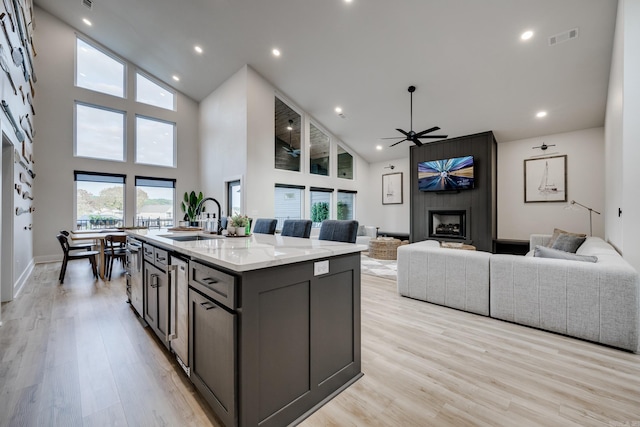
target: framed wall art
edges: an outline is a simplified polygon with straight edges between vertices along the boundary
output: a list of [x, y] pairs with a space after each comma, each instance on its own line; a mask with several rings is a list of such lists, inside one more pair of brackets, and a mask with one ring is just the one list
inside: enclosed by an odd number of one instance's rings
[[382, 205], [393, 204], [403, 204], [403, 175], [402, 171], [397, 173], [393, 173], [382, 175]]
[[567, 156], [565, 155], [555, 156], [524, 160], [524, 203], [545, 202], [567, 202]]

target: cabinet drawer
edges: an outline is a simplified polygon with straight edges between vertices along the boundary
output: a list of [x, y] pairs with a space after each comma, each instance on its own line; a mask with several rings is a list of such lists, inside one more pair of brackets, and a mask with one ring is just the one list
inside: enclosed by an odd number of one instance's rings
[[168, 252], [165, 250], [155, 247], [154, 250], [154, 264], [159, 268], [165, 270], [168, 263], [169, 258], [168, 257]]
[[145, 260], [151, 263], [154, 263], [154, 247], [148, 244], [144, 243], [143, 246], [143, 255]]
[[190, 285], [225, 306], [232, 309], [236, 309], [236, 278], [231, 275], [194, 261], [189, 264], [191, 269], [190, 280]]

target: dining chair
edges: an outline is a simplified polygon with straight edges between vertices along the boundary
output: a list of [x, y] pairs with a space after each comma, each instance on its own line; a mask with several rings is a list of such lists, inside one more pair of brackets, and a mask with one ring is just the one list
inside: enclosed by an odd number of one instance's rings
[[281, 233], [282, 236], [289, 236], [294, 237], [309, 238], [312, 226], [312, 221], [303, 219], [288, 219], [284, 221]]
[[255, 220], [255, 224], [253, 229], [253, 233], [264, 234], [274, 234], [276, 229], [277, 221], [276, 219], [270, 219], [260, 218]]
[[327, 240], [340, 242], [355, 243], [357, 236], [357, 232], [359, 223], [355, 220], [326, 220], [322, 222], [318, 239], [321, 240]]
[[97, 251], [75, 251], [71, 252], [67, 237], [59, 233], [56, 237], [62, 248], [64, 256], [59, 277], [60, 284], [63, 284], [68, 261], [79, 259], [89, 259], [91, 264], [94, 276], [96, 279], [98, 276], [96, 259], [99, 252]]
[[111, 280], [114, 260], [117, 259], [124, 263], [126, 259], [126, 235], [110, 235], [105, 236], [105, 250], [104, 254], [105, 260], [105, 265], [106, 269], [105, 274], [109, 281]]
[[[76, 250], [89, 251], [93, 250], [93, 243], [84, 243], [82, 244], [69, 244], [69, 250]], [[58, 232], [68, 238], [69, 236], [69, 232], [65, 230], [61, 230]]]

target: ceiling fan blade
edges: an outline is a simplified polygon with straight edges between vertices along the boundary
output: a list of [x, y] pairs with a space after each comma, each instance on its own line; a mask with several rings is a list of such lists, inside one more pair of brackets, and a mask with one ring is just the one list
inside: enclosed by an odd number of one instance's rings
[[407, 137], [409, 136], [409, 132], [406, 132], [401, 129], [397, 128], [395, 129]]
[[416, 146], [421, 147], [423, 145], [421, 141], [420, 141], [416, 138], [417, 139], [413, 139], [412, 141]]
[[421, 136], [416, 136], [416, 138], [424, 138], [437, 139], [446, 138], [449, 136], [447, 135], [425, 135]]
[[423, 131], [416, 134], [417, 137], [419, 137], [426, 134], [440, 129], [440, 128], [436, 126], [429, 129]]
[[381, 139], [395, 139], [404, 138], [399, 136], [398, 136], [396, 137], [392, 137], [378, 138]]
[[400, 143], [409, 140], [405, 138], [406, 139], [404, 139], [393, 144], [388, 147], [392, 147]]

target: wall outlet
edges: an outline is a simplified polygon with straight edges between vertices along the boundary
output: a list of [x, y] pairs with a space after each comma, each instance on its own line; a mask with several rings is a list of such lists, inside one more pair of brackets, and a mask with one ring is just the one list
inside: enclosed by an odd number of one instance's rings
[[326, 260], [325, 261], [321, 261], [317, 262], [314, 263], [314, 276], [322, 275], [324, 274], [328, 274], [329, 272], [329, 262], [330, 261]]

